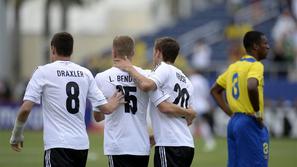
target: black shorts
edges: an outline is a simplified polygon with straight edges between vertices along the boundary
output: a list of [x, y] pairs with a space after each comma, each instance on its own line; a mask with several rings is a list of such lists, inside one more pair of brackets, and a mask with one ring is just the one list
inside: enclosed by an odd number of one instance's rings
[[190, 147], [186, 147], [184, 146], [180, 147], [164, 146], [156, 146], [155, 148], [154, 163], [154, 167], [190, 167], [194, 156], [194, 148]]
[[109, 167], [147, 167], [148, 165], [149, 159], [149, 155], [140, 156], [138, 155], [108, 155], [108, 161]]
[[44, 167], [85, 167], [86, 165], [87, 158], [88, 154], [88, 150], [77, 150], [65, 148], [54, 148], [44, 151]]

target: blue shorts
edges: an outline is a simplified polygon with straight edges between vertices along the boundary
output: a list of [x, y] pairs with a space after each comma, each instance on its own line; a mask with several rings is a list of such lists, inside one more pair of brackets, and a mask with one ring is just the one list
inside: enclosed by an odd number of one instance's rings
[[255, 117], [251, 116], [241, 113], [235, 113], [231, 118], [228, 124], [227, 134], [228, 146], [228, 167], [268, 167], [269, 151], [269, 135], [268, 131], [266, 127], [261, 127], [261, 125], [257, 122]]

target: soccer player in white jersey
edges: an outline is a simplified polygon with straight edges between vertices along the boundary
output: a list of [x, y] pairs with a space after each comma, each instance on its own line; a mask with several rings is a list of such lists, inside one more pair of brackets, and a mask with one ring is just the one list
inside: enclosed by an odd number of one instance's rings
[[[179, 45], [174, 39], [167, 37], [156, 39], [154, 50], [154, 54], [153, 59], [155, 68], [153, 73], [148, 78], [141, 74], [133, 67], [128, 59], [124, 60], [116, 60], [116, 66], [128, 72], [136, 81], [138, 87], [145, 91], [154, 90], [157, 88], [170, 95], [169, 101], [188, 109], [191, 105], [192, 101], [191, 97], [193, 92], [193, 88], [191, 83], [187, 77], [183, 74], [184, 73], [173, 65], [179, 52]], [[154, 166], [157, 167], [169, 166], [188, 167], [191, 165], [194, 154], [194, 145], [193, 138], [187, 123], [192, 121], [181, 117], [173, 117], [164, 113], [159, 111], [157, 107], [151, 106], [152, 111], [150, 112], [156, 145], [155, 149]]]
[[[126, 104], [118, 107], [116, 112], [105, 117], [104, 140], [104, 154], [108, 156], [109, 162], [109, 167], [144, 167], [148, 166], [150, 150], [150, 144], [146, 118], [147, 112], [147, 107], [150, 99], [153, 105], [159, 107], [161, 111], [166, 112], [166, 114], [176, 115], [180, 117], [193, 117], [194, 111], [186, 110], [165, 100], [170, 97], [159, 90], [157, 90], [147, 93], [137, 88], [133, 78], [126, 72], [114, 67], [96, 75], [95, 79], [99, 88], [102, 90], [103, 94], [107, 97], [111, 96], [113, 91], [118, 88], [124, 92], [124, 97]], [[112, 59], [124, 59], [126, 55], [131, 60], [134, 54], [134, 42], [132, 38], [128, 36], [118, 36], [113, 40]], [[147, 71], [135, 66], [134, 67], [137, 71], [144, 76], [148, 75]]]
[[120, 93], [116, 93], [107, 101], [103, 94], [96, 85], [94, 78], [89, 70], [70, 61], [70, 57], [73, 50], [73, 39], [70, 33], [62, 32], [54, 35], [51, 42], [51, 63], [39, 67], [34, 73], [28, 84], [24, 97], [24, 101], [17, 116], [10, 141], [12, 149], [18, 152], [22, 149], [24, 139], [23, 134], [24, 126], [34, 104], [42, 104], [44, 127], [44, 167], [55, 167], [59, 166], [70, 167], [85, 167], [88, 153], [89, 143], [88, 137], [84, 120], [86, 105], [86, 100], [89, 99], [95, 111], [94, 114], [96, 121], [103, 119], [103, 113], [108, 114], [113, 112], [121, 102], [123, 95]]

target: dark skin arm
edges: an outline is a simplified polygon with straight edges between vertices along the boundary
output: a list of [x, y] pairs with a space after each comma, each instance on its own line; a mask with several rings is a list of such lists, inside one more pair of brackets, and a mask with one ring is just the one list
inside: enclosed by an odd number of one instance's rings
[[[255, 78], [249, 78], [248, 81], [248, 86], [247, 84], [248, 89], [248, 93], [249, 99], [253, 108], [255, 112], [259, 112], [260, 109], [259, 104], [259, 99], [258, 84], [259, 84], [257, 79]], [[262, 117], [258, 118], [256, 118], [259, 123], [263, 126]]]
[[211, 90], [211, 94], [217, 104], [228, 116], [232, 116], [232, 112], [229, 107], [224, 97], [224, 93], [225, 89], [218, 84], [216, 83], [212, 86]]
[[248, 81], [248, 95], [251, 103], [254, 110], [255, 111], [259, 111], [259, 99], [258, 84], [258, 80], [254, 78], [249, 78]]

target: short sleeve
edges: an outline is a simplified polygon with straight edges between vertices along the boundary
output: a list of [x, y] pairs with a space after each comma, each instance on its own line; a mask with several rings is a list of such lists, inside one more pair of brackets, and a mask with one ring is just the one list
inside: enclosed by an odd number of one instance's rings
[[216, 83], [223, 87], [224, 88], [226, 88], [226, 82], [227, 78], [228, 70], [227, 70], [219, 76], [216, 81]]
[[169, 68], [165, 68], [167, 67], [162, 63], [155, 71], [152, 71], [149, 77], [151, 79], [154, 81], [158, 88], [162, 87], [168, 78], [168, 77], [170, 73], [170, 72]]
[[248, 78], [256, 78], [259, 82], [262, 81], [264, 72], [264, 68], [263, 64], [259, 62], [255, 62], [251, 67], [248, 73], [247, 79]]
[[168, 94], [164, 94], [166, 93], [160, 90], [161, 89], [157, 89], [153, 91], [151, 91], [149, 92], [149, 96], [150, 100], [154, 105], [155, 106], [157, 107], [160, 103], [166, 100], [170, 97]]
[[100, 82], [101, 74], [102, 73], [98, 73], [95, 77], [95, 81], [98, 88], [100, 89], [102, 86]]
[[193, 107], [194, 105], [193, 100], [194, 88], [191, 82], [189, 82], [191, 81], [187, 79], [187, 80], [189, 83], [187, 87], [189, 95], [190, 95], [189, 99], [189, 103], [187, 107]]
[[[88, 93], [87, 97], [90, 101], [92, 105], [94, 111], [99, 111], [95, 108], [102, 105], [103, 105], [107, 103], [107, 101], [104, 95], [100, 89], [98, 87], [94, 78], [92, 77], [94, 76], [89, 76], [90, 80], [89, 90]], [[98, 77], [97, 75], [96, 77]]]
[[40, 67], [39, 66], [33, 74], [27, 86], [23, 100], [28, 100], [38, 104], [40, 104], [41, 98], [43, 87], [45, 83], [45, 81], [42, 72], [42, 68]]

